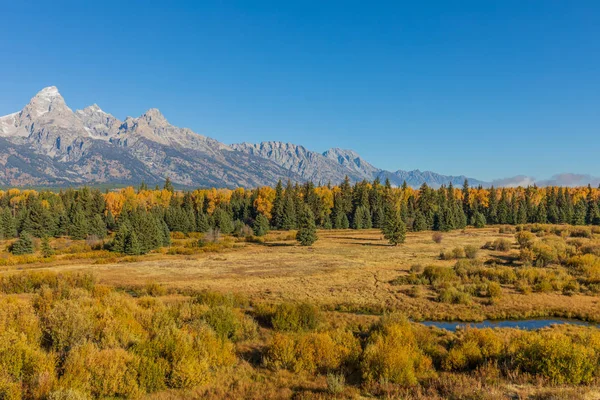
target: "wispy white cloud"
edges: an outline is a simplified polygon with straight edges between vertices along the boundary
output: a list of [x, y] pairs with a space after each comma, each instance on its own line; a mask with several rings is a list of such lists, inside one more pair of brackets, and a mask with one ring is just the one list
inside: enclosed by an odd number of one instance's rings
[[495, 180], [491, 183], [497, 187], [511, 187], [526, 186], [535, 184], [539, 186], [586, 186], [590, 184], [597, 187], [600, 183], [600, 177], [594, 177], [588, 174], [562, 173], [553, 176], [548, 179], [537, 179], [533, 177], [522, 175]]

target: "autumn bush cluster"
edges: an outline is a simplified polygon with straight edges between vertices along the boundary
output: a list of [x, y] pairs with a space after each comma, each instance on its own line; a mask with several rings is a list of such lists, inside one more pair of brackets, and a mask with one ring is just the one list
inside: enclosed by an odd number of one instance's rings
[[[194, 300], [169, 305], [157, 297], [145, 296], [136, 298], [108, 287], [96, 284], [89, 274], [77, 274], [28, 273], [2, 276], [0, 290], [5, 294], [0, 297], [0, 398], [64, 398], [135, 397], [169, 388], [190, 388], [209, 381], [220, 371], [231, 367], [236, 361], [233, 342], [256, 334], [256, 323], [239, 310], [223, 306], [211, 307]], [[29, 293], [29, 300], [13, 295]]]
[[[446, 373], [458, 377], [478, 371], [494, 371], [499, 379], [537, 382], [541, 380], [551, 385], [577, 385], [597, 382], [600, 370], [600, 331], [594, 328], [553, 328], [532, 332], [514, 330], [464, 329], [452, 333], [414, 323], [399, 314], [385, 315], [373, 324], [360, 326], [332, 323], [319, 307], [306, 303], [252, 303], [242, 296], [209, 292], [181, 293], [150, 283], [123, 291], [97, 283], [92, 275], [80, 273], [57, 274], [45, 272], [3, 274], [0, 280], [0, 399], [39, 399], [138, 398], [147, 394], [169, 390], [185, 391], [218, 384], [227, 376], [236, 376], [245, 359], [243, 351], [249, 343], [259, 343], [260, 356], [251, 368], [272, 372], [287, 371], [309, 377], [322, 376], [329, 393], [342, 397], [349, 389], [377, 395], [392, 387], [416, 390], [448, 390]], [[422, 280], [446, 290], [445, 284], [465, 278], [487, 282], [484, 295], [495, 296], [494, 278], [506, 282], [517, 279], [507, 271], [491, 272], [464, 259], [456, 268], [413, 267]]]
[[[407, 293], [414, 297], [423, 297], [423, 290], [416, 289], [417, 286], [428, 286], [435, 292], [437, 301], [444, 303], [469, 305], [478, 297], [485, 303], [501, 297], [504, 291], [511, 289], [523, 294], [535, 292], [542, 293], [561, 293], [565, 295], [572, 295], [576, 293], [594, 295], [600, 293], [600, 236], [594, 227], [563, 226], [534, 224], [516, 226], [513, 241], [507, 237], [485, 243], [481, 248], [471, 245], [441, 251], [440, 260], [455, 261], [453, 266], [430, 265], [424, 267], [420, 265], [412, 267], [408, 274], [402, 275], [391, 282], [395, 285], [414, 285]], [[480, 259], [478, 255], [482, 249], [489, 250], [491, 259]]]

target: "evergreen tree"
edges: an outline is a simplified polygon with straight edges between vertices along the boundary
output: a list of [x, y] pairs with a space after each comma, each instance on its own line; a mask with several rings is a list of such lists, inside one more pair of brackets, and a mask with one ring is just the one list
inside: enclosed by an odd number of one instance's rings
[[594, 201], [589, 209], [588, 215], [589, 219], [589, 224], [598, 225], [600, 225], [600, 207], [599, 207], [597, 202]]
[[331, 216], [328, 214], [324, 217], [323, 228], [328, 230], [333, 229], [333, 225], [331, 220]]
[[296, 236], [296, 240], [303, 246], [309, 246], [313, 244], [318, 239], [316, 229], [316, 227], [313, 214], [309, 207], [305, 205], [302, 210], [301, 214], [300, 219], [299, 229]]
[[138, 193], [143, 191], [147, 191], [148, 190], [148, 186], [143, 179], [138, 189]]
[[171, 237], [169, 228], [165, 221], [161, 219], [160, 222], [160, 226], [162, 233], [162, 238], [161, 236], [162, 242], [162, 247], [169, 247], [171, 244]]
[[77, 208], [74, 213], [72, 217], [71, 223], [69, 227], [69, 234], [72, 239], [79, 240], [84, 239], [88, 236], [89, 227], [88, 220], [83, 212], [80, 208]]
[[390, 244], [395, 246], [405, 241], [406, 231], [406, 227], [400, 215], [399, 211], [394, 208], [393, 205], [387, 205], [386, 206], [386, 213], [385, 222], [382, 231], [383, 234]]
[[587, 211], [587, 206], [586, 201], [582, 199], [575, 205], [573, 214], [572, 223], [575, 225], [585, 225], [586, 223]]
[[262, 214], [259, 213], [254, 222], [253, 229], [253, 231], [256, 236], [263, 236], [267, 234], [269, 230], [269, 221], [267, 217]]
[[232, 218], [229, 213], [219, 207], [214, 213], [213, 216], [214, 223], [214, 227], [219, 229], [221, 233], [226, 234], [230, 234], [234, 231], [234, 226]]
[[169, 177], [167, 177], [164, 184], [163, 189], [168, 191], [172, 193], [174, 193], [174, 187]]
[[484, 228], [486, 224], [486, 219], [484, 214], [480, 212], [477, 212], [474, 216], [474, 227], [477, 228]]
[[51, 257], [55, 253], [53, 249], [50, 244], [49, 238], [48, 236], [44, 236], [41, 241], [41, 251], [43, 258], [47, 258]]
[[112, 251], [119, 253], [125, 253], [125, 245], [128, 235], [129, 237], [130, 231], [129, 224], [123, 223], [119, 228], [114, 237], [110, 247]]
[[108, 230], [114, 231], [117, 227], [115, 219], [110, 209], [108, 209], [106, 214], [105, 223]]
[[462, 190], [463, 197], [462, 201], [462, 205], [463, 211], [468, 221], [472, 218], [474, 214], [471, 209], [470, 198], [470, 193], [468, 180], [465, 178]]
[[33, 254], [34, 250], [34, 246], [33, 241], [30, 234], [26, 232], [21, 232], [19, 238], [16, 242], [12, 244], [11, 249], [12, 254], [16, 255]]
[[544, 202], [542, 202], [538, 205], [536, 217], [536, 222], [544, 224], [547, 223], [547, 216], [546, 207]]
[[352, 216], [353, 206], [353, 199], [352, 188], [348, 176], [346, 176], [343, 182], [340, 186], [339, 198], [338, 200], [339, 202], [340, 212], [345, 214], [348, 222]]
[[353, 228], [357, 230], [359, 230], [364, 229], [363, 224], [363, 219], [362, 215], [363, 213], [364, 207], [360, 206], [355, 209], [355, 210], [353, 218]]
[[23, 221], [20, 229], [26, 231], [35, 237], [41, 238], [41, 237], [53, 234], [56, 227], [56, 222], [49, 210], [45, 207], [37, 196], [30, 197], [26, 203], [26, 209]]
[[[336, 229], [347, 229], [349, 226], [349, 222], [345, 213], [343, 209], [342, 202], [341, 194], [338, 193], [334, 195], [334, 205], [332, 213], [333, 215], [333, 227]], [[344, 217], [346, 217], [345, 220], [346, 225], [344, 228]]]
[[124, 250], [123, 252], [128, 255], [138, 255], [142, 254], [140, 243], [136, 234], [133, 230], [125, 237], [124, 246]]
[[196, 228], [198, 232], [203, 232], [203, 233], [207, 232], [210, 228], [210, 226], [209, 221], [207, 216], [203, 211], [202, 213], [201, 211], [197, 213], [196, 218]]
[[101, 215], [102, 214], [95, 214], [90, 223], [89, 228], [89, 234], [96, 236], [100, 239], [104, 239], [107, 235], [107, 228], [105, 223]]
[[446, 232], [449, 231], [453, 228], [450, 214], [450, 210], [443, 201], [439, 209], [434, 215], [434, 221], [433, 228], [434, 230]]
[[497, 218], [495, 222], [501, 224], [511, 224], [510, 213], [510, 205], [508, 200], [508, 196], [507, 192], [504, 187], [501, 192], [501, 197], [499, 203], [498, 202]]
[[489, 191], [489, 197], [486, 220], [488, 223], [493, 224], [497, 223], [497, 199], [496, 190], [493, 185]]
[[526, 224], [528, 220], [527, 211], [527, 206], [525, 202], [526, 201], [520, 201], [519, 204], [518, 209], [517, 216], [515, 220], [515, 224]]
[[287, 230], [295, 229], [297, 225], [296, 203], [295, 199], [294, 190], [292, 186], [290, 181], [288, 181], [288, 184], [285, 190], [284, 199], [283, 210], [282, 229]]
[[59, 212], [56, 218], [56, 227], [53, 236], [55, 237], [59, 237], [68, 235], [68, 231], [71, 224], [71, 222], [68, 215], [65, 211], [60, 211], [62, 212]]
[[16, 225], [16, 221], [12, 214], [12, 213], [8, 207], [7, 207], [2, 210], [0, 217], [0, 238], [7, 239], [13, 238], [17, 236]]
[[283, 181], [279, 180], [276, 187], [275, 192], [275, 197], [273, 202], [272, 211], [272, 226], [276, 229], [283, 229], [284, 209], [284, 194], [282, 182]]
[[384, 209], [383, 211], [383, 206], [377, 206], [373, 211], [372, 219], [374, 228], [378, 228], [380, 229], [382, 227], [385, 220]]
[[413, 223], [413, 231], [417, 232], [427, 230], [427, 222], [422, 212], [417, 212]]
[[364, 206], [360, 206], [356, 208], [354, 218], [353, 217], [354, 223], [354, 229], [370, 229], [372, 226], [369, 210]]

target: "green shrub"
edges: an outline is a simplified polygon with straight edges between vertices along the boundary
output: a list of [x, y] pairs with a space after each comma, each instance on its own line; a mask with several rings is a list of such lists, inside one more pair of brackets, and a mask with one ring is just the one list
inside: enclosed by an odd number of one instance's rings
[[505, 252], [510, 250], [512, 246], [511, 242], [508, 239], [500, 238], [498, 239], [497, 239], [492, 242], [488, 242], [484, 247], [490, 250], [500, 251]]
[[345, 378], [343, 374], [337, 373], [331, 373], [331, 372], [327, 374], [326, 380], [328, 391], [331, 394], [335, 395], [339, 394], [343, 392], [345, 387]]
[[479, 249], [477, 246], [472, 245], [468, 245], [464, 247], [464, 253], [467, 259], [476, 259]]
[[16, 255], [33, 254], [34, 252], [34, 247], [33, 240], [30, 235], [26, 232], [22, 232], [18, 240], [11, 245], [10, 250], [12, 254]]
[[468, 305], [472, 303], [471, 295], [452, 287], [450, 288], [446, 288], [439, 291], [438, 297], [438, 301], [443, 303]]
[[311, 330], [316, 328], [320, 320], [320, 316], [318, 308], [312, 305], [304, 303], [300, 304], [286, 303], [282, 303], [277, 306], [271, 319], [271, 323], [274, 329], [280, 331], [296, 331]]
[[436, 285], [443, 283], [457, 282], [458, 278], [453, 268], [440, 266], [426, 266], [423, 272], [423, 277], [427, 279], [431, 285]]
[[202, 318], [211, 326], [219, 338], [224, 339], [229, 339], [235, 341], [250, 339], [256, 336], [258, 329], [257, 325], [251, 317], [244, 315], [239, 311], [227, 306], [218, 306], [210, 309]]

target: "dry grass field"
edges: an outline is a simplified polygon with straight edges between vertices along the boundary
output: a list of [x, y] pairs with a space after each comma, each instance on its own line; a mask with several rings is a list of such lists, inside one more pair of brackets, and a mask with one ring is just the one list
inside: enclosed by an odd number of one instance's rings
[[[558, 372], [542, 363], [545, 357], [556, 357], [558, 363], [580, 363], [600, 351], [586, 349], [585, 342], [600, 350], [600, 336], [595, 328], [553, 327], [525, 337], [515, 329], [479, 330], [452, 333], [416, 324], [378, 325], [382, 314], [399, 313], [413, 320], [476, 320], [559, 316], [600, 321], [600, 305], [592, 266], [582, 275], [566, 261], [539, 267], [525, 266], [514, 228], [491, 227], [443, 233], [409, 232], [403, 245], [389, 246], [378, 230], [319, 230], [319, 239], [311, 248], [297, 245], [293, 232], [272, 232], [262, 238], [223, 238], [220, 242], [198, 245], [199, 235], [173, 234], [172, 246], [139, 257], [125, 256], [97, 249], [99, 244], [53, 238], [54, 255], [45, 259], [38, 254], [19, 258], [0, 251], [0, 284], [7, 315], [17, 315], [14, 307], [21, 303], [22, 321], [38, 320], [43, 329], [65, 329], [67, 341], [73, 334], [69, 313], [84, 321], [93, 315], [90, 331], [77, 332], [84, 345], [62, 353], [60, 346], [45, 355], [66, 354], [70, 357], [89, 357], [93, 362], [86, 367], [99, 377], [109, 372], [94, 368], [95, 358], [115, 361], [111, 351], [126, 351], [129, 357], [147, 357], [133, 343], [147, 343], [156, 329], [160, 340], [180, 340], [208, 324], [216, 331], [233, 329], [233, 333], [208, 361], [169, 358], [168, 382], [130, 394], [126, 385], [118, 388], [94, 387], [94, 377], [78, 390], [101, 398], [100, 393], [156, 399], [220, 398], [287, 399], [355, 398], [460, 399], [598, 399], [596, 367], [566, 364]], [[292, 331], [277, 327], [275, 321], [280, 305], [314, 305], [320, 322], [311, 328]], [[582, 240], [549, 227], [536, 235], [537, 242], [592, 245], [597, 243], [597, 232]], [[70, 375], [57, 368], [57, 379], [45, 389], [33, 380], [27, 386], [57, 393], [52, 399], [74, 399], [60, 389], [71, 380], [85, 381], [87, 375]], [[195, 369], [211, 362], [215, 377], [199, 383], [183, 384], [172, 377], [175, 372], [196, 378]], [[170, 329], [145, 323], [162, 315], [174, 322], [179, 336], [170, 339]], [[319, 367], [322, 351], [333, 356], [348, 351], [347, 359]], [[546, 277], [524, 289], [520, 283], [526, 270]], [[378, 367], [380, 362], [411, 374], [387, 377]], [[506, 270], [515, 276], [508, 283], [492, 273]], [[576, 275], [583, 284], [575, 290], [565, 290]], [[540, 351], [531, 357], [541, 364], [528, 367], [527, 351]], [[453, 274], [435, 283], [431, 271]], [[337, 393], [335, 377], [328, 372], [346, 375]], [[376, 345], [377, 329], [396, 339], [384, 339]], [[442, 299], [444, 291], [462, 295], [457, 298]], [[441, 256], [458, 249], [465, 253], [454, 257]], [[95, 286], [85, 281], [89, 272], [95, 277]], [[369, 378], [369, 371], [380, 371], [380, 378]], [[488, 244], [503, 241], [503, 250]], [[53, 282], [54, 277], [72, 279], [67, 282]], [[292, 361], [281, 361], [292, 350]], [[66, 314], [52, 321], [53, 312]], [[60, 304], [78, 305], [62, 310]], [[12, 275], [30, 278], [9, 280]], [[19, 286], [37, 280], [32, 287]], [[7, 316], [0, 324], [12, 324]], [[21, 329], [40, 329], [34, 324]], [[142, 364], [135, 364], [138, 371], [144, 371]], [[193, 363], [187, 370], [182, 361]], [[464, 261], [464, 273], [457, 267]], [[421, 350], [410, 353], [411, 346]], [[9, 242], [0, 242], [2, 250]]]
[[[194, 239], [174, 240], [173, 250], [180, 248], [192, 251], [172, 255], [160, 252], [138, 257], [82, 259], [76, 255], [58, 256], [50, 262], [1, 267], [0, 274], [10, 274], [17, 270], [87, 271], [93, 273], [100, 283], [121, 287], [139, 286], [156, 283], [175, 289], [207, 290], [216, 292], [241, 294], [255, 301], [279, 302], [283, 300], [306, 301], [331, 310], [379, 314], [386, 310], [403, 312], [413, 319], [477, 320], [541, 316], [567, 316], [600, 321], [600, 299], [595, 296], [576, 294], [566, 296], [560, 293], [518, 293], [512, 286], [503, 285], [502, 294], [492, 302], [485, 299], [475, 299], [470, 305], [438, 303], [434, 291], [424, 286], [419, 296], [409, 295], [411, 285], [394, 285], [391, 281], [407, 274], [414, 265], [427, 266], [432, 265], [452, 267], [457, 260], [440, 260], [440, 252], [470, 245], [480, 248], [476, 258], [485, 264], [519, 266], [519, 251], [513, 233], [500, 234], [497, 227], [443, 233], [441, 243], [436, 243], [432, 238], [432, 232], [409, 232], [404, 245], [389, 246], [378, 230], [332, 230], [319, 232], [319, 240], [310, 248], [298, 246], [290, 232], [270, 232], [262, 243], [226, 240], [224, 245], [208, 251], [186, 248], [186, 244]], [[509, 251], [497, 251], [482, 249], [485, 244], [496, 239], [507, 239], [513, 244]]]

